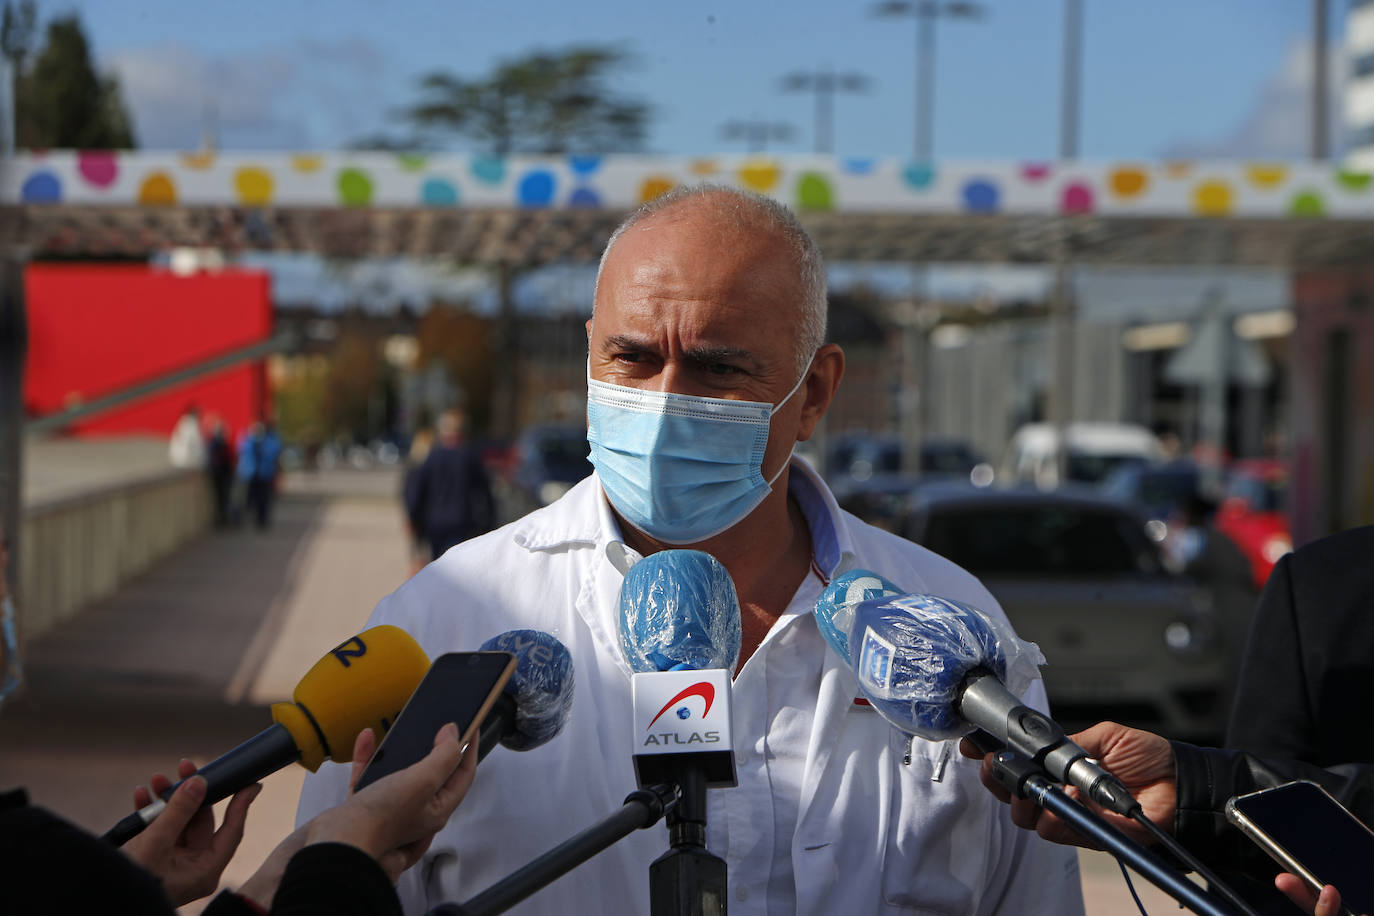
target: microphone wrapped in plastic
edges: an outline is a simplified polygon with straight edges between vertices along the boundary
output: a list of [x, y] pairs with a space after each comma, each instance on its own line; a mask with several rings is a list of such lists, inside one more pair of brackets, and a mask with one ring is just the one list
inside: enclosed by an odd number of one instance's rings
[[642, 559], [627, 572], [620, 593], [619, 629], [625, 657], [635, 673], [632, 682], [636, 752], [634, 760], [640, 787], [673, 779], [680, 759], [690, 756], [710, 787], [737, 786], [731, 731], [730, 685], [742, 645], [742, 626], [737, 596], [729, 573], [719, 561], [704, 552], [691, 550], [664, 550]]
[[1049, 717], [1018, 699], [1037, 677], [1044, 658], [1037, 645], [1017, 638], [1009, 625], [960, 602], [928, 595], [904, 595], [866, 600], [856, 606], [849, 641], [851, 661], [861, 690], [882, 716], [902, 731], [932, 740], [946, 740], [981, 729], [1031, 761], [1057, 782], [1075, 785], [1100, 805], [1128, 816], [1137, 804], [1121, 782], [1102, 768]]
[[481, 728], [479, 744], [479, 759], [484, 758], [498, 743], [512, 750], [523, 751], [542, 746], [560, 733], [570, 714], [573, 699], [574, 673], [572, 658], [567, 648], [552, 635], [536, 629], [511, 630], [487, 640], [479, 647], [483, 651], [506, 651], [516, 655], [516, 668]]

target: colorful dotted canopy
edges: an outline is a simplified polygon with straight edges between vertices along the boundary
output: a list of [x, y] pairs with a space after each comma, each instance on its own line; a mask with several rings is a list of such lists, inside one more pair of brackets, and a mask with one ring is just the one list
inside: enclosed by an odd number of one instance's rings
[[804, 213], [1073, 214], [1132, 217], [1374, 218], [1374, 186], [1370, 176], [1327, 165], [1226, 162], [1102, 163], [916, 163], [899, 160], [806, 156], [656, 157], [644, 156], [494, 157], [379, 153], [207, 154], [48, 151], [24, 153], [0, 163], [0, 204], [396, 208], [532, 208], [625, 210], [683, 183], [710, 181], [768, 194]]

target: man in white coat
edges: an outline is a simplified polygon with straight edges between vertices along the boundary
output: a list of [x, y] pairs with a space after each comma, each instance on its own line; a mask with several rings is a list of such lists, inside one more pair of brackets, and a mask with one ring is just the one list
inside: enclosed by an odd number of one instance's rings
[[[577, 684], [570, 718], [558, 738], [527, 754], [498, 750], [482, 764], [469, 798], [398, 886], [408, 914], [419, 914], [444, 901], [464, 901], [563, 840], [616, 811], [636, 785], [632, 765], [630, 670], [617, 638], [618, 595], [625, 571], [640, 558], [663, 548], [689, 546], [712, 554], [730, 570], [741, 603], [743, 642], [733, 693], [739, 786], [709, 792], [707, 847], [727, 862], [731, 914], [1075, 914], [1083, 911], [1075, 854], [1015, 828], [952, 742], [910, 741], [863, 704], [849, 665], [827, 650], [811, 611], [828, 579], [849, 568], [870, 568], [906, 590], [943, 595], [1004, 616], [994, 599], [973, 576], [937, 555], [846, 515], [815, 472], [791, 454], [796, 443], [811, 437], [844, 374], [843, 352], [825, 341], [826, 280], [818, 249], [789, 211], [769, 199], [718, 188], [680, 189], [641, 208], [613, 235], [600, 267], [589, 334], [589, 439], [596, 472], [554, 504], [452, 549], [379, 604], [368, 625], [391, 623], [410, 631], [431, 655], [472, 648], [509, 628], [534, 628], [555, 635], [572, 653]], [[648, 865], [668, 848], [662, 826], [632, 835], [515, 908], [521, 914], [648, 913]], [[298, 818], [305, 820], [344, 797], [348, 768], [328, 764], [305, 782]], [[1038, 681], [1026, 699], [1043, 710], [1046, 698]]]

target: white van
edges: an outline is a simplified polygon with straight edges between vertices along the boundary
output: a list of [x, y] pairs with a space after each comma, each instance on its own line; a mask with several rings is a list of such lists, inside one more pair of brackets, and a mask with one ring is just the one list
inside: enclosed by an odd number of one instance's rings
[[[1128, 461], [1157, 461], [1163, 457], [1163, 450], [1157, 437], [1145, 427], [1136, 424], [1089, 422], [1076, 422], [1068, 425], [1065, 430], [1068, 447], [1065, 476], [1068, 480], [1096, 484], [1117, 466]], [[1041, 489], [1052, 489], [1059, 484], [1058, 431], [1051, 423], [1033, 423], [1021, 427], [1012, 438], [1003, 459], [999, 479], [1005, 482], [1032, 482]]]

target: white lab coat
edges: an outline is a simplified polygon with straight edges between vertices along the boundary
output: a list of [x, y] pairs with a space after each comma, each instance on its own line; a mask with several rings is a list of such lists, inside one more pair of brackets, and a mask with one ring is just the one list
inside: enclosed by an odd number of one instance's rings
[[[636, 786], [632, 765], [630, 675], [617, 638], [618, 597], [625, 561], [595, 475], [553, 504], [488, 535], [460, 544], [378, 604], [369, 625], [392, 623], [411, 632], [430, 655], [469, 649], [506, 630], [532, 627], [552, 634], [567, 646], [574, 660], [576, 684], [572, 712], [564, 730], [547, 745], [521, 754], [498, 748], [483, 762], [469, 795], [423, 857], [397, 884], [407, 913], [419, 914], [444, 901], [465, 901], [567, 838], [612, 814]], [[833, 652], [826, 655], [804, 774], [792, 855], [798, 913], [825, 916], [874, 913], [1071, 915], [1083, 912], [1076, 854], [1011, 825], [1007, 810], [979, 784], [977, 763], [960, 757], [955, 742], [914, 741], [906, 764], [907, 738], [853, 698], [859, 696], [853, 673]], [[821, 492], [833, 535], [815, 543], [816, 563], [830, 575], [858, 566], [879, 572], [906, 590], [939, 594], [1003, 615], [993, 597], [967, 572], [922, 548], [843, 514], [813, 470], [797, 459], [792, 467]], [[663, 825], [631, 835], [512, 910], [519, 914], [648, 913], [648, 865], [669, 848]], [[298, 823], [343, 799], [349, 768], [327, 763], [303, 787]], [[731, 914], [766, 913], [766, 900], [736, 900], [735, 878], [747, 878], [730, 859]], [[711, 791], [708, 829], [730, 797], [727, 789]], [[1036, 681], [1026, 699], [1044, 709], [1044, 688]]]

